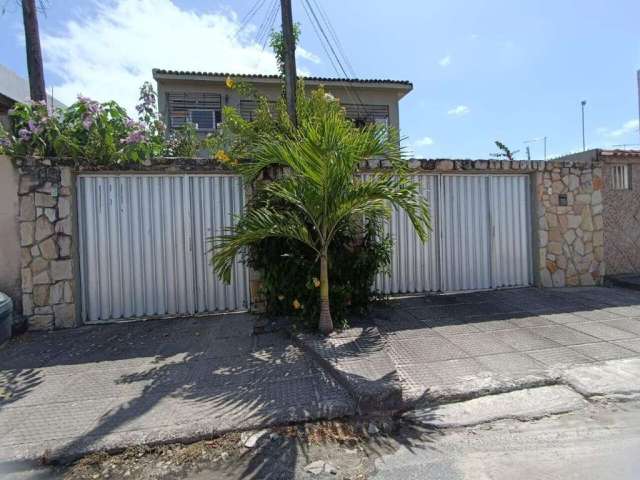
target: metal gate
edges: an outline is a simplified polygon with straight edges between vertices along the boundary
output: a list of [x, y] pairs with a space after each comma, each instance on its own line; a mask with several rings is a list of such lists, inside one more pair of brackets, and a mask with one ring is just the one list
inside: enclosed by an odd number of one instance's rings
[[217, 234], [232, 224], [234, 216], [241, 212], [244, 203], [243, 186], [240, 177], [227, 175], [83, 175], [78, 178], [78, 201], [83, 320], [91, 322], [133, 317], [165, 316], [245, 309], [249, 304], [248, 274], [245, 266], [239, 262], [234, 266], [231, 285], [227, 285], [217, 279], [212, 270], [206, 239]]
[[431, 238], [425, 243], [420, 242], [405, 214], [395, 210], [387, 228], [394, 241], [393, 257], [390, 275], [379, 275], [376, 281], [376, 288], [385, 293], [416, 293], [434, 291], [449, 292], [529, 285], [533, 282], [531, 244], [529, 176], [525, 175], [496, 175], [459, 174], [455, 175], [416, 175], [413, 180], [419, 182], [431, 208], [432, 226]]

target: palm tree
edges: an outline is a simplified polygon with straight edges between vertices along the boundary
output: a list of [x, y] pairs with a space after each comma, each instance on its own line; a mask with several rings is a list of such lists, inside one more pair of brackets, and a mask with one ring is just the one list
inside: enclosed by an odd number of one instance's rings
[[[284, 135], [260, 135], [251, 148], [251, 162], [239, 164], [238, 169], [251, 183], [268, 167], [281, 167], [283, 172], [275, 180], [258, 185], [260, 196], [273, 199], [249, 207], [230, 231], [213, 239], [213, 267], [221, 278], [228, 282], [236, 255], [243, 249], [268, 237], [279, 237], [293, 239], [307, 245], [317, 254], [320, 264], [320, 306], [319, 330], [326, 335], [333, 330], [329, 300], [328, 253], [329, 247], [337, 232], [350, 222], [360, 222], [364, 219], [390, 214], [390, 206], [404, 210], [422, 241], [426, 240], [430, 226], [428, 206], [417, 185], [410, 180], [397, 135], [393, 135], [384, 126], [374, 125], [357, 128], [334, 99], [320, 90], [312, 93], [309, 98], [300, 98], [298, 110], [298, 126]], [[357, 174], [361, 161], [371, 158], [381, 158], [390, 162], [393, 167], [384, 173], [374, 173], [365, 179]]]

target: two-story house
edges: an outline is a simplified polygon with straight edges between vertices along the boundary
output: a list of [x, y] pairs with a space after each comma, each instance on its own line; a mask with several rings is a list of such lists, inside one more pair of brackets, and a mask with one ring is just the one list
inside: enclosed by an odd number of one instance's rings
[[[251, 119], [256, 107], [256, 101], [251, 98], [243, 98], [237, 90], [226, 87], [226, 80], [230, 78], [250, 83], [256, 89], [257, 93], [265, 96], [270, 100], [276, 100], [282, 93], [282, 79], [276, 75], [260, 75], [194, 72], [154, 69], [153, 76], [157, 83], [159, 110], [171, 131], [187, 122], [196, 123], [199, 133], [205, 134], [213, 131], [222, 120], [222, 109], [226, 106], [235, 106], [245, 119]], [[320, 86], [340, 100], [341, 104], [345, 107], [347, 116], [359, 124], [374, 122], [382, 123], [399, 129], [399, 100], [412, 90], [413, 86], [409, 81], [378, 79], [369, 80], [314, 77], [306, 77], [304, 80], [306, 89], [315, 89]]]

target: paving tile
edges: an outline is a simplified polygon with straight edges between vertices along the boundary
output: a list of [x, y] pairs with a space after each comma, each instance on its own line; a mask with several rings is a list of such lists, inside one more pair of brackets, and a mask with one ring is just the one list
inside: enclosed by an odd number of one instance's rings
[[425, 337], [421, 339], [405, 340], [394, 340], [390, 342], [389, 354], [395, 364], [411, 364], [422, 363], [466, 357], [468, 354], [446, 339], [438, 335]]
[[530, 330], [538, 335], [542, 336], [559, 344], [564, 346], [588, 343], [592, 343], [598, 340], [597, 338], [580, 332], [564, 325], [558, 325], [554, 326], [540, 327], [531, 328]]
[[616, 341], [612, 342], [622, 347], [640, 354], [640, 338], [631, 338], [633, 339], [628, 339]]
[[527, 329], [515, 329], [513, 330], [505, 330], [493, 332], [497, 339], [519, 351], [537, 350], [545, 348], [551, 348], [559, 346], [556, 342], [538, 335], [532, 331]]
[[533, 327], [554, 325], [554, 322], [542, 316], [531, 315], [529, 316], [521, 316], [523, 317], [514, 316], [508, 320], [509, 322], [519, 327]]
[[420, 387], [427, 388], [431, 386], [441, 384], [443, 383], [443, 379], [432, 370], [428, 365], [422, 364], [405, 364], [397, 367], [401, 379], [413, 388]]
[[604, 323], [618, 329], [633, 333], [640, 336], [640, 319], [626, 318], [621, 319], [611, 320]]
[[476, 360], [493, 372], [500, 374], [505, 374], [509, 375], [518, 374], [528, 374], [542, 371], [544, 366], [526, 354], [522, 353], [505, 353], [501, 354], [491, 355], [477, 357]]
[[429, 363], [429, 369], [442, 379], [442, 383], [446, 384], [457, 383], [474, 376], [483, 371], [487, 371], [487, 368], [472, 358], [465, 358]]
[[573, 350], [568, 347], [563, 346], [559, 347], [539, 350], [527, 352], [528, 355], [548, 367], [562, 366], [578, 364], [590, 363], [594, 361], [593, 359]]
[[450, 335], [466, 333], [476, 333], [480, 331], [475, 324], [459, 323], [458, 324], [442, 325], [436, 325], [432, 327], [433, 332], [443, 335]]
[[596, 322], [588, 322], [590, 323], [578, 324], [572, 324], [571, 328], [582, 332], [602, 340], [608, 341], [629, 338], [636, 336], [634, 333], [628, 332], [614, 327], [606, 323]]
[[472, 356], [485, 355], [499, 353], [509, 352], [513, 351], [513, 348], [501, 342], [491, 333], [478, 333], [476, 334], [468, 334], [454, 335], [447, 337], [450, 341]]
[[583, 317], [579, 316], [572, 313], [554, 313], [550, 314], [546, 314], [542, 316], [556, 324], [561, 324], [580, 323], [588, 320]]
[[616, 319], [625, 317], [617, 313], [608, 310], [603, 308], [593, 308], [595, 309], [590, 309], [573, 312], [577, 315], [592, 321], [602, 321]]
[[[607, 310], [613, 313], [619, 314], [626, 317], [640, 317], [640, 305], [627, 305], [623, 306], [610, 307]], [[640, 303], [640, 295], [639, 298], [636, 303]]]
[[635, 352], [609, 342], [602, 342], [598, 343], [571, 346], [570, 348], [590, 357], [598, 361], [602, 361], [632, 357], [637, 355]]
[[511, 315], [507, 314], [500, 314], [498, 315], [483, 317], [469, 317], [469, 321], [480, 331], [486, 332], [516, 328], [518, 326], [511, 322]]

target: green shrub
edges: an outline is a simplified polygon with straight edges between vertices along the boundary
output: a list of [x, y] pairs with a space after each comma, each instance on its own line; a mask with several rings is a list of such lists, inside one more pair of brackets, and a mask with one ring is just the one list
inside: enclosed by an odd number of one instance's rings
[[[267, 314], [290, 317], [306, 326], [315, 328], [320, 311], [319, 262], [316, 253], [307, 246], [299, 242], [287, 239], [270, 237], [248, 248], [247, 263], [262, 274], [263, 281], [262, 294], [266, 301]], [[381, 298], [381, 294], [372, 288], [377, 273], [387, 271], [390, 263], [392, 242], [384, 233], [381, 224], [372, 221], [360, 228], [342, 229], [330, 246], [329, 278], [331, 282], [330, 299], [334, 321], [340, 326], [346, 326], [349, 316], [366, 313], [371, 303]]]

